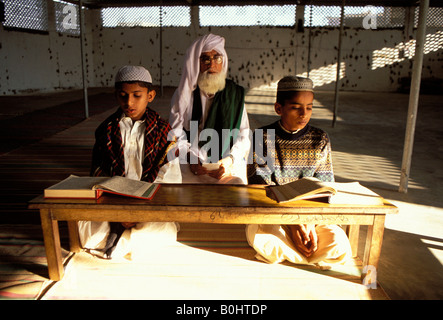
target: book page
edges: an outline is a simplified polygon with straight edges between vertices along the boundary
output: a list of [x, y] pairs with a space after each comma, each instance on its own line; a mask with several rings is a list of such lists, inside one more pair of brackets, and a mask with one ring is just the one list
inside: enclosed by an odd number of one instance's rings
[[80, 198], [91, 199], [99, 197], [93, 186], [108, 179], [107, 177], [79, 177], [74, 175], [70, 175], [69, 177], [49, 187], [44, 190], [44, 198]]
[[115, 177], [110, 178], [106, 181], [102, 183], [95, 186], [96, 189], [104, 189], [125, 195], [130, 195], [138, 197], [146, 197], [146, 194], [150, 194], [147, 192], [154, 184], [143, 181], [140, 181], [118, 176], [113, 176]]
[[336, 193], [332, 186], [328, 185], [324, 185], [322, 181], [312, 177], [306, 177], [283, 185], [273, 186], [267, 186], [275, 193], [278, 202], [280, 202], [292, 200], [298, 197], [303, 198], [312, 194], [313, 193], [326, 193], [324, 192]]
[[278, 201], [283, 201], [287, 200], [292, 199], [298, 196], [302, 193], [293, 188], [290, 184], [285, 184], [287, 185], [281, 185], [277, 187], [279, 188], [272, 188], [272, 190], [276, 195]]
[[108, 179], [107, 177], [79, 177], [74, 175], [70, 175], [69, 177], [64, 180], [60, 181], [60, 182], [49, 187], [46, 189], [53, 190], [51, 189], [72, 190], [78, 190], [87, 189], [92, 190], [94, 186], [95, 185], [104, 181]]
[[325, 186], [322, 181], [312, 177], [307, 177], [300, 179], [288, 184], [283, 186], [289, 186], [293, 189], [299, 194], [303, 194], [311, 192], [315, 190], [323, 188]]
[[336, 194], [331, 197], [329, 203], [334, 204], [350, 204], [373, 205], [383, 205], [383, 198], [379, 195], [371, 190], [363, 186], [358, 182], [348, 182], [340, 183], [334, 182], [336, 183], [324, 183], [333, 185], [337, 192]]

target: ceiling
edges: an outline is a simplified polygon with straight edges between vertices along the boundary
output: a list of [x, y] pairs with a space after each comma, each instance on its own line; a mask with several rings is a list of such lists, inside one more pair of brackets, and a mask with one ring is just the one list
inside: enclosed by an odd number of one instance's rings
[[[114, 7], [122, 6], [126, 7], [141, 6], [157, 6], [162, 5], [175, 6], [180, 5], [184, 6], [193, 5], [215, 5], [219, 6], [228, 5], [273, 5], [294, 4], [307, 5], [311, 4], [316, 5], [340, 6], [344, 0], [284, 0], [271, 2], [268, 0], [244, 0], [240, 1], [230, 0], [167, 0], [131, 0], [127, 1], [117, 0], [83, 0], [83, 6], [93, 9], [95, 8]], [[371, 6], [392, 6], [397, 7], [414, 6], [418, 6], [420, 1], [418, 0], [374, 0], [369, 2]], [[345, 5], [350, 6], [364, 6], [368, 5], [368, 1], [356, 0], [345, 0]], [[439, 0], [430, 0], [430, 7], [443, 7], [443, 1]], [[64, 0], [73, 3], [79, 3], [79, 0]]]

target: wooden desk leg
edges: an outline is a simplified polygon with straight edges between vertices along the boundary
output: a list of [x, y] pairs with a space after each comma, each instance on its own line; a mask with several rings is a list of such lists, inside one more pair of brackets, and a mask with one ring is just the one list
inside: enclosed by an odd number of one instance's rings
[[46, 209], [41, 209], [40, 212], [42, 229], [43, 231], [44, 240], [47, 259], [49, 275], [50, 279], [53, 280], [58, 281], [62, 279], [64, 274], [64, 270], [62, 262], [60, 239], [59, 232], [58, 221], [52, 219], [50, 210]]
[[353, 259], [354, 258], [358, 256], [358, 252], [359, 236], [360, 225], [348, 225], [347, 228], [347, 235], [349, 239], [351, 247]]
[[81, 246], [79, 236], [78, 226], [78, 222], [76, 221], [68, 221], [69, 240], [70, 242], [70, 251], [76, 253], [81, 251]]
[[379, 259], [381, 251], [384, 229], [385, 215], [374, 215], [374, 221], [373, 225], [369, 225], [368, 228], [363, 262], [363, 266], [362, 279], [366, 281], [365, 285], [376, 285], [376, 276]]

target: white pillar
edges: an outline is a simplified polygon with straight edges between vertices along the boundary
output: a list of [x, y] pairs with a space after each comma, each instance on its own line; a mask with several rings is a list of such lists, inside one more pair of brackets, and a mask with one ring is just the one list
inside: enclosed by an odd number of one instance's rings
[[85, 54], [84, 41], [85, 35], [84, 28], [85, 30], [83, 7], [83, 1], [79, 0], [79, 8], [78, 6], [79, 12], [80, 35], [81, 53], [82, 74], [83, 88], [83, 92], [85, 108], [85, 118], [89, 118], [88, 94], [87, 87], [87, 80], [86, 61]]
[[399, 188], [399, 192], [407, 193], [409, 175], [410, 175], [411, 162], [417, 113], [422, 70], [424, 45], [426, 32], [426, 26], [427, 14], [429, 6], [429, 0], [421, 0], [420, 3], [418, 27], [417, 31], [415, 52], [410, 90], [408, 113], [404, 147]]
[[335, 87], [334, 108], [332, 126], [333, 127], [335, 127], [336, 120], [337, 118], [339, 99], [339, 94], [340, 72], [341, 60], [342, 44], [342, 40], [344, 25], [344, 14], [345, 0], [342, 1], [341, 12], [340, 24], [339, 35], [338, 46], [337, 59], [337, 63], [336, 80]]

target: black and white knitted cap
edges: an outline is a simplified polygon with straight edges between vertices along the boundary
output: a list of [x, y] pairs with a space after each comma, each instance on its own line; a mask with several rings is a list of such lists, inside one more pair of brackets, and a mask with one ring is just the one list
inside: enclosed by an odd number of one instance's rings
[[119, 69], [115, 78], [115, 82], [141, 81], [143, 82], [152, 83], [152, 78], [148, 70], [141, 66], [135, 66], [127, 65]]
[[303, 77], [295, 76], [285, 76], [285, 77], [281, 79], [278, 83], [277, 91], [308, 91], [313, 92], [313, 82], [311, 79]]

